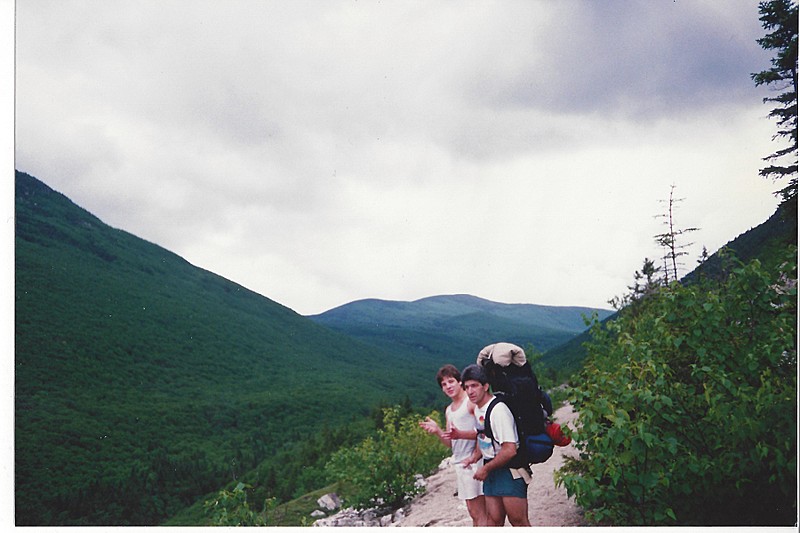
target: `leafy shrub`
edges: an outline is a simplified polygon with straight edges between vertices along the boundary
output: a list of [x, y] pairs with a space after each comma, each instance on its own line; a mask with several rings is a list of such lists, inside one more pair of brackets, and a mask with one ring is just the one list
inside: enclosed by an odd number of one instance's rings
[[578, 430], [573, 436], [581, 455], [557, 472], [557, 479], [596, 522], [623, 525], [697, 524], [786, 525], [796, 521], [797, 454], [796, 253], [795, 247], [778, 272], [769, 272], [756, 260], [745, 266], [737, 261], [723, 282], [702, 281], [688, 287], [674, 284], [624, 309], [618, 318], [604, 327], [593, 325], [587, 364], [570, 396], [579, 413]]
[[246, 489], [251, 487], [240, 482], [232, 491], [222, 490], [218, 493], [217, 497], [204, 503], [204, 510], [212, 525], [217, 526], [268, 526], [268, 513], [275, 507], [275, 499], [265, 500], [263, 509], [260, 513], [251, 509], [248, 503]]
[[[368, 437], [359, 444], [351, 448], [342, 448], [336, 452], [326, 466], [327, 474], [346, 488], [342, 495], [345, 504], [358, 508], [367, 508], [378, 505], [385, 505], [395, 508], [423, 490], [415, 484], [417, 474], [426, 475], [433, 471], [450, 451], [437, 440], [433, 439], [419, 427], [420, 415], [411, 415], [401, 418], [400, 407], [384, 408], [383, 426], [374, 437]], [[434, 412], [430, 416], [438, 419], [438, 414]]]

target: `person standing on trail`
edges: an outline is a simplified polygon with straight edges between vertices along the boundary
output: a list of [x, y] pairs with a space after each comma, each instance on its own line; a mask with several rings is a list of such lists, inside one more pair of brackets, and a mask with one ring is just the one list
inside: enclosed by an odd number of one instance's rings
[[516, 455], [519, 444], [518, 434], [514, 417], [505, 403], [495, 402], [490, 415], [489, 428], [492, 438], [487, 437], [485, 433], [485, 417], [488, 409], [495, 397], [489, 390], [488, 379], [484, 369], [480, 365], [473, 364], [466, 367], [461, 374], [463, 387], [470, 401], [475, 404], [475, 415], [478, 431], [477, 446], [473, 454], [464, 464], [476, 463], [482, 459], [482, 464], [474, 474], [475, 479], [483, 482], [488, 526], [503, 526], [507, 517], [512, 526], [530, 526], [528, 515], [527, 487], [530, 480], [529, 472], [524, 469], [512, 469], [507, 465]]
[[436, 376], [437, 381], [442, 390], [451, 400], [445, 411], [446, 429], [442, 431], [437, 422], [428, 417], [419, 424], [426, 431], [437, 436], [441, 442], [452, 449], [453, 465], [456, 471], [458, 498], [465, 501], [474, 526], [485, 526], [487, 518], [482, 483], [473, 477], [474, 473], [473, 468], [462, 465], [464, 461], [473, 455], [476, 448], [477, 433], [474, 412], [475, 405], [470, 402], [461, 384], [460, 371], [454, 366], [449, 364], [440, 368]]

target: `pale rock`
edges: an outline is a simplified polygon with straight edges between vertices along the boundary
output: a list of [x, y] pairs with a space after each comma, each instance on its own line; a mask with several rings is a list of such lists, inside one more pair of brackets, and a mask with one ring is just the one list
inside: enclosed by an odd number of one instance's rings
[[[385, 527], [398, 525], [393, 523], [397, 515], [388, 514], [382, 515], [387, 510], [379, 508], [375, 508], [358, 511], [352, 508], [347, 508], [340, 511], [334, 515], [316, 520], [313, 524], [314, 527]], [[405, 515], [401, 513], [401, 517]]]
[[326, 510], [331, 511], [340, 507], [341, 502], [337, 494], [333, 493], [329, 493], [324, 495], [317, 500], [317, 503], [319, 507]]

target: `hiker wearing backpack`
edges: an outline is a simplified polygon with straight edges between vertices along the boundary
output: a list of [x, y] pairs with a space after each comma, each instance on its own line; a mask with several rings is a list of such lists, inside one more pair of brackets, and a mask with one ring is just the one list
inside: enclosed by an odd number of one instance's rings
[[[471, 457], [465, 461], [465, 465], [480, 463], [473, 477], [483, 483], [488, 526], [503, 526], [507, 517], [512, 526], [530, 526], [528, 515], [527, 486], [530, 481], [530, 472], [524, 467], [512, 469], [510, 463], [517, 455], [519, 441], [517, 429], [514, 417], [505, 403], [495, 401], [495, 396], [489, 390], [488, 377], [483, 367], [475, 364], [466, 367], [461, 373], [462, 385], [470, 401], [475, 404], [475, 416], [478, 429], [478, 445]], [[492, 407], [487, 425], [487, 410]]]
[[437, 436], [443, 444], [452, 449], [453, 465], [456, 473], [458, 498], [465, 501], [474, 526], [486, 525], [486, 516], [485, 499], [483, 493], [482, 482], [473, 477], [474, 471], [471, 467], [464, 466], [463, 462], [471, 456], [475, 450], [477, 433], [474, 412], [475, 405], [470, 401], [461, 385], [461, 374], [455, 366], [448, 364], [439, 369], [436, 376], [437, 382], [443, 391], [451, 400], [445, 411], [445, 430], [441, 429], [437, 423], [429, 417], [420, 422], [420, 426], [426, 431]]

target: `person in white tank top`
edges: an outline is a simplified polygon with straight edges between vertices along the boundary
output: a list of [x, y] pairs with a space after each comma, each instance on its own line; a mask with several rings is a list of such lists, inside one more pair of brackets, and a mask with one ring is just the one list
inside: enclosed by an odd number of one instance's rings
[[474, 526], [488, 525], [482, 483], [474, 478], [475, 469], [461, 464], [475, 452], [477, 439], [476, 420], [474, 414], [474, 404], [469, 401], [461, 383], [460, 371], [454, 365], [445, 365], [437, 371], [436, 379], [443, 391], [451, 400], [445, 411], [446, 427], [444, 431], [437, 423], [429, 417], [420, 422], [420, 426], [428, 432], [437, 436], [441, 442], [452, 449], [453, 459], [453, 467], [456, 472], [458, 497], [466, 502], [466, 505]]

